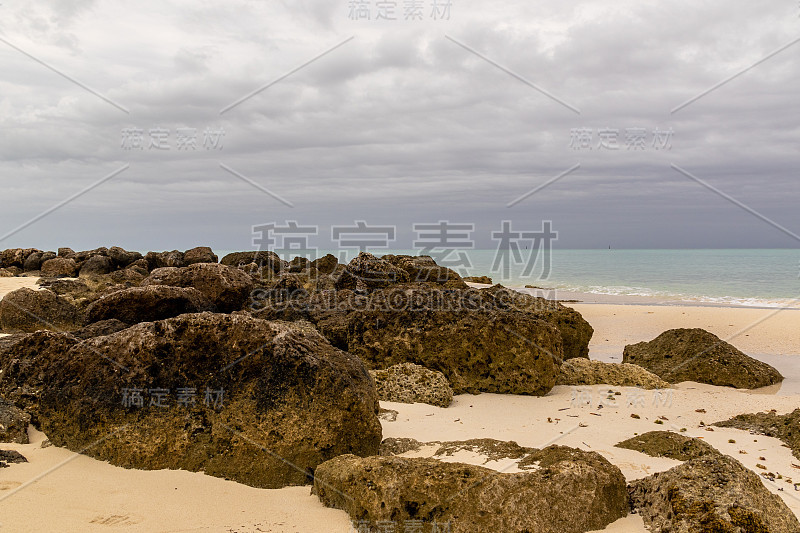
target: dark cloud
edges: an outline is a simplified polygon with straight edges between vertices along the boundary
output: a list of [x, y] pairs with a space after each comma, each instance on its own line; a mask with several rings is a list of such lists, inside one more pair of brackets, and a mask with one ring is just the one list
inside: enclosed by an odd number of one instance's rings
[[[128, 163], [129, 169], [1, 243], [0, 248], [18, 245], [87, 247], [119, 243], [134, 248], [180, 248], [205, 242], [221, 249], [250, 247], [252, 224], [289, 220], [318, 225], [326, 237], [332, 224], [351, 224], [356, 220], [398, 225], [401, 248], [410, 246], [412, 223], [445, 220], [476, 223], [479, 248], [494, 245], [488, 235], [505, 219], [534, 228], [551, 218], [562, 247], [797, 247], [797, 241], [670, 167], [675, 164], [769, 218], [798, 233], [796, 169], [800, 155], [797, 96], [800, 91], [799, 43], [672, 114], [671, 110], [800, 36], [800, 9], [792, 2], [615, 2], [612, 6], [594, 3], [506, 2], [501, 4], [454, 0], [450, 21], [430, 21], [406, 21], [350, 21], [347, 1], [304, 0], [296, 2], [203, 4], [142, 2], [124, 7], [85, 1], [0, 6], [4, 38], [60, 72], [62, 76], [0, 42], [0, 178], [2, 235]], [[171, 150], [124, 150], [122, 128], [150, 128], [170, 129]], [[627, 128], [646, 128], [648, 135], [646, 150], [625, 150], [623, 139]], [[613, 152], [596, 148], [600, 128], [618, 128], [622, 149]], [[196, 128], [198, 150], [176, 151], [176, 128]], [[569, 145], [573, 128], [592, 128], [593, 150], [576, 150]], [[506, 205], [578, 163], [581, 168], [510, 208]], [[292, 209], [220, 167], [221, 162], [295, 205]], [[658, 150], [649, 143], [654, 129], [673, 130], [671, 150]], [[205, 130], [224, 130], [223, 149], [207, 150], [202, 145]], [[352, 40], [269, 87], [265, 87], [352, 36]], [[128, 110], [128, 114], [77, 85], [84, 84]], [[262, 87], [260, 92], [225, 112], [219, 111]]]

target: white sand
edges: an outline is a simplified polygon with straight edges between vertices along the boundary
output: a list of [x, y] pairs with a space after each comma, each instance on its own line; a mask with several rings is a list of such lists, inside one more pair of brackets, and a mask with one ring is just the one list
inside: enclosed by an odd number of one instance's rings
[[[707, 307], [574, 304], [596, 330], [590, 347], [592, 359], [620, 361], [624, 344], [655, 338], [662, 330], [678, 327], [704, 327], [750, 354], [771, 362], [788, 377], [779, 395], [735, 390], [684, 382], [663, 395], [632, 388], [600, 386], [580, 388], [558, 386], [544, 398], [489, 394], [457, 396], [450, 408], [382, 402], [383, 407], [400, 412], [395, 422], [382, 421], [385, 437], [411, 437], [424, 442], [488, 438], [512, 440], [524, 446], [541, 447], [555, 443], [598, 452], [620, 468], [629, 481], [665, 470], [679, 463], [613, 447], [618, 442], [645, 431], [687, 428], [685, 434], [700, 437], [758, 473], [770, 471], [800, 480], [800, 463], [780, 441], [732, 429], [705, 430], [700, 424], [723, 420], [740, 413], [775, 409], [781, 414], [800, 406], [800, 364], [800, 311], [782, 311], [769, 317], [771, 310]], [[0, 444], [3, 449], [19, 449], [31, 462], [0, 470], [0, 533], [7, 531], [253, 532], [350, 532], [351, 525], [345, 512], [324, 508], [306, 486], [264, 491], [200, 474], [180, 471], [139, 471], [122, 469], [54, 447], [40, 448], [41, 433], [32, 432], [35, 442], [29, 445]], [[510, 472], [516, 471], [515, 461], [503, 460], [484, 464], [484, 456], [464, 450], [445, 460], [459, 460]], [[800, 494], [786, 481], [765, 482], [766, 486], [781, 497], [800, 517]], [[639, 516], [631, 515], [610, 525], [604, 532], [639, 533], [646, 531]], [[33, 278], [0, 278], [0, 296], [11, 281], [29, 284]], [[433, 445], [411, 455], [424, 456], [435, 453]], [[732, 338], [730, 336], [763, 319], [761, 323]], [[609, 388], [622, 393], [606, 400]], [[72, 457], [77, 457], [59, 468], [53, 468]], [[660, 417], [668, 419], [660, 425], [653, 422]], [[767, 470], [755, 468], [760, 462]]]

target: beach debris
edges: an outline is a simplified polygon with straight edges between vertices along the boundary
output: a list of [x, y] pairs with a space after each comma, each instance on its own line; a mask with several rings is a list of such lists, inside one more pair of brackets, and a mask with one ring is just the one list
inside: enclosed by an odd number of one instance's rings
[[706, 413], [706, 410], [702, 408], [698, 409], [696, 409], [695, 412], [700, 413]]
[[764, 465], [759, 463], [755, 465], [757, 469], [758, 468], [761, 469], [766, 470], [767, 467]]
[[728, 443], [732, 443], [730, 444], [736, 443], [736, 440], [734, 439], [728, 439]]
[[657, 419], [653, 422], [656, 424], [658, 424], [663, 425], [663, 421], [661, 419]]
[[630, 418], [639, 419], [641, 418], [640, 415], [639, 415], [635, 413], [631, 413], [630, 416]]

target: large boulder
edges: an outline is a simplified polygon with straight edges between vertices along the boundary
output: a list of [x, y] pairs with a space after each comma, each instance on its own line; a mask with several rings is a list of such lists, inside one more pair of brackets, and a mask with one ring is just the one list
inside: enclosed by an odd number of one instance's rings
[[637, 510], [649, 530], [677, 533], [711, 532], [732, 533], [800, 533], [800, 524], [794, 514], [778, 496], [770, 493], [756, 474], [731, 457], [720, 454], [709, 454], [688, 461], [669, 470], [632, 482], [629, 487], [632, 505]]
[[104, 275], [110, 273], [114, 268], [114, 263], [110, 257], [101, 255], [95, 255], [83, 262], [80, 268], [79, 275], [81, 277], [90, 277]]
[[344, 510], [361, 526], [378, 529], [381, 523], [392, 523], [400, 527], [399, 531], [419, 531], [430, 532], [435, 527], [456, 533], [510, 532], [575, 533], [602, 529], [628, 513], [628, 502], [624, 478], [620, 470], [598, 454], [557, 446], [552, 446], [532, 453], [526, 460], [532, 470], [519, 473], [499, 473], [490, 469], [461, 463], [440, 462], [434, 459], [377, 456], [362, 458], [346, 454], [319, 465], [316, 470], [313, 490], [325, 506]]
[[715, 423], [715, 426], [741, 429], [780, 439], [791, 449], [794, 456], [800, 459], [800, 408], [781, 416], [774, 412], [743, 414], [738, 415], [729, 420]]
[[375, 381], [379, 399], [383, 401], [406, 403], [425, 403], [440, 407], [447, 407], [451, 404], [453, 397], [453, 391], [449, 383], [443, 374], [412, 363], [402, 363], [383, 370], [369, 371]]
[[342, 454], [377, 455], [381, 438], [376, 388], [359, 359], [332, 346], [308, 324], [290, 324], [264, 321], [244, 315], [187, 314], [164, 321], [142, 323], [113, 334], [82, 341], [61, 334], [72, 345], [69, 349], [36, 349], [32, 339], [22, 339], [0, 356], [1, 373], [0, 392], [8, 398], [21, 398], [20, 389], [35, 391], [35, 401], [28, 402], [40, 428], [53, 443], [121, 467], [143, 469], [179, 469], [198, 471], [258, 487], [272, 488], [309, 483], [318, 464]]
[[698, 458], [708, 454], [719, 454], [716, 449], [702, 440], [667, 431], [652, 431], [631, 438], [616, 444], [616, 447], [633, 450], [654, 457], [663, 457], [683, 461]]
[[624, 348], [623, 362], [642, 366], [670, 383], [688, 381], [739, 388], [754, 389], [778, 383], [784, 378], [778, 371], [769, 365], [748, 356], [710, 332], [698, 328], [692, 329], [675, 329], [666, 331], [651, 341], [628, 345]]
[[86, 323], [92, 323], [114, 319], [129, 324], [159, 320], [173, 317], [187, 313], [193, 313], [211, 310], [213, 306], [201, 292], [193, 288], [154, 285], [154, 286], [133, 287], [113, 292], [99, 298], [88, 305], [86, 309]]
[[451, 384], [455, 394], [485, 392], [512, 394], [545, 395], [555, 385], [563, 355], [561, 333], [554, 325], [532, 313], [499, 308], [477, 290], [446, 290], [435, 284], [407, 284], [360, 295], [348, 290], [319, 292], [297, 299], [266, 301], [263, 308], [254, 309], [254, 314], [265, 318], [290, 320], [305, 319], [311, 321], [336, 346], [360, 357], [372, 369], [384, 369], [397, 364], [410, 362], [443, 373]]
[[603, 384], [617, 386], [639, 387], [645, 389], [658, 389], [667, 388], [671, 385], [656, 375], [637, 365], [625, 363], [607, 363], [580, 358], [573, 358], [565, 361], [561, 366], [557, 385], [581, 386]]
[[529, 314], [552, 323], [561, 331], [564, 353], [564, 359], [581, 358], [588, 358], [589, 350], [588, 346], [594, 331], [591, 325], [575, 310], [556, 301], [534, 296], [529, 294], [509, 289], [499, 284], [479, 290], [482, 298], [495, 307], [501, 309], [509, 309]]
[[383, 259], [378, 258], [366, 252], [361, 252], [358, 256], [351, 260], [341, 273], [335, 283], [337, 289], [363, 290], [362, 291], [385, 288], [391, 285], [410, 281], [408, 273], [404, 270]]
[[7, 333], [27, 333], [39, 330], [52, 330], [59, 331], [77, 329], [81, 321], [78, 309], [67, 300], [48, 290], [35, 290], [27, 288], [22, 288], [6, 294], [0, 304], [0, 331]]
[[178, 287], [192, 287], [203, 293], [219, 312], [230, 312], [241, 309], [250, 296], [253, 289], [253, 281], [251, 277], [239, 269], [216, 263], [199, 263], [187, 267], [159, 269], [154, 271], [142, 282], [142, 286], [168, 285]]
[[214, 253], [210, 247], [196, 247], [184, 252], [184, 264], [187, 266], [200, 263], [218, 263], [218, 256]]
[[57, 257], [46, 261], [41, 266], [41, 273], [42, 277], [75, 277], [78, 272], [78, 265], [74, 259], [70, 258]]
[[27, 431], [31, 418], [29, 414], [13, 405], [5, 403], [0, 397], [0, 443], [7, 443], [28, 444], [29, 442]]

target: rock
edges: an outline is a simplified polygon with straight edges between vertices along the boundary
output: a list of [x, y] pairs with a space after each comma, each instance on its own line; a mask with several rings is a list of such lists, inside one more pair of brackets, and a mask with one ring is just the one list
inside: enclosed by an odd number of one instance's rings
[[28, 462], [24, 456], [18, 452], [13, 450], [0, 450], [0, 468], [7, 468], [9, 463], [13, 464], [16, 463], [24, 463]]
[[4, 268], [0, 268], [0, 278], [5, 277], [14, 277], [15, 275], [11, 270]]
[[143, 259], [142, 253], [137, 252], [127, 251], [122, 248], [114, 246], [108, 250], [108, 256], [112, 261], [115, 269], [124, 269], [136, 261]]
[[402, 269], [385, 260], [376, 257], [366, 252], [362, 252], [347, 265], [335, 282], [336, 289], [364, 290], [385, 288], [391, 285], [410, 281], [408, 273]]
[[288, 263], [280, 258], [275, 252], [269, 251], [252, 251], [248, 252], [237, 252], [231, 253], [223, 257], [220, 261], [221, 264], [235, 268], [239, 268], [254, 263], [261, 269], [266, 267], [274, 273], [278, 273], [288, 268]]
[[800, 533], [800, 524], [794, 514], [778, 496], [771, 494], [755, 473], [747, 469], [734, 459], [723, 454], [712, 454], [690, 460], [667, 471], [631, 482], [629, 490], [633, 507], [637, 509], [649, 530], [677, 533], [703, 532], [746, 533]]
[[9, 249], [3, 250], [0, 254], [0, 266], [8, 269], [11, 267], [23, 268], [26, 257], [23, 249], [18, 248], [14, 249]]
[[116, 319], [109, 319], [92, 323], [73, 332], [72, 335], [77, 338], [83, 340], [95, 337], [109, 335], [125, 329], [130, 325]]
[[800, 409], [796, 409], [790, 413], [781, 416], [774, 412], [751, 414], [740, 414], [729, 420], [711, 424], [715, 426], [735, 428], [754, 432], [779, 439], [789, 446], [794, 456], [800, 459]]
[[333, 254], [328, 254], [311, 262], [311, 267], [319, 273], [322, 274], [329, 274], [333, 273], [338, 265], [338, 260]]
[[185, 266], [183, 253], [177, 250], [172, 251], [158, 252], [148, 252], [144, 258], [148, 264], [148, 272], [158, 268], [171, 267], [177, 268]]
[[28, 334], [17, 334], [6, 337], [0, 337], [0, 373], [4, 378], [0, 383], [0, 397], [31, 415], [31, 423], [37, 425], [36, 414], [40, 395], [49, 385], [46, 381], [46, 376], [38, 366], [39, 357], [63, 357], [78, 340], [70, 334], [47, 331], [39, 331]]
[[159, 285], [168, 285], [178, 287], [192, 287], [203, 293], [219, 312], [230, 312], [241, 309], [247, 301], [253, 289], [253, 281], [250, 276], [238, 269], [221, 264], [213, 263], [202, 263], [176, 269], [158, 269], [154, 271], [142, 282], [142, 286]]
[[577, 311], [558, 302], [505, 288], [498, 284], [491, 287], [480, 289], [481, 297], [490, 302], [492, 306], [501, 309], [510, 309], [528, 314], [552, 323], [558, 328], [562, 335], [564, 354], [564, 359], [581, 358], [588, 358], [588, 346], [593, 334], [593, 328]]
[[80, 264], [94, 257], [99, 256], [108, 257], [110, 251], [105, 247], [102, 247], [91, 250], [80, 251], [76, 253], [74, 258], [77, 263]]
[[780, 373], [771, 366], [750, 357], [711, 333], [696, 327], [695, 329], [675, 329], [666, 331], [650, 342], [642, 342], [624, 347], [623, 362], [636, 364], [649, 370], [668, 382], [675, 383], [686, 381], [692, 381], [714, 385], [753, 389], [779, 383], [783, 378]]
[[625, 363], [607, 363], [580, 358], [574, 358], [565, 361], [561, 366], [557, 385], [568, 385], [572, 386], [605, 384], [607, 385], [637, 387], [645, 389], [658, 389], [669, 388], [670, 384], [660, 378], [656, 375], [637, 365]]
[[715, 448], [702, 440], [667, 431], [652, 431], [630, 438], [615, 445], [616, 447], [633, 450], [654, 457], [663, 457], [683, 461], [698, 458], [708, 454], [720, 454]]
[[369, 371], [376, 383], [379, 400], [406, 403], [424, 403], [445, 408], [451, 404], [453, 397], [453, 391], [444, 374], [426, 368], [412, 363], [403, 363], [390, 367], [385, 370]]
[[25, 272], [29, 272], [36, 271], [40, 270], [43, 260], [42, 261], [43, 252], [34, 252], [27, 257], [24, 262], [23, 269]]
[[411, 438], [386, 438], [381, 443], [379, 455], [384, 456], [391, 456], [400, 455], [407, 452], [419, 450], [423, 445], [421, 442]]
[[60, 331], [76, 329], [80, 321], [78, 309], [73, 305], [63, 298], [48, 290], [34, 290], [27, 288], [21, 288], [7, 294], [0, 303], [0, 331], [7, 333], [27, 333], [39, 330], [51, 330]]
[[78, 270], [77, 262], [73, 259], [68, 259], [61, 257], [57, 257], [44, 262], [41, 267], [41, 273], [42, 277], [76, 277]]
[[146, 271], [142, 272], [141, 270], [132, 268], [127, 268], [119, 270], [113, 272], [108, 275], [109, 279], [115, 283], [130, 286], [136, 286], [140, 285], [147, 275]]
[[486, 298], [477, 290], [445, 290], [434, 284], [408, 284], [360, 295], [346, 290], [316, 293], [296, 299], [261, 302], [264, 306], [252, 311], [263, 318], [290, 320], [308, 319], [336, 346], [358, 356], [372, 369], [383, 369], [401, 363], [414, 363], [443, 373], [450, 383], [455, 394], [485, 392], [512, 394], [544, 395], [554, 387], [562, 358], [562, 336], [555, 326], [534, 314], [510, 309], [497, 309], [492, 298]]
[[85, 260], [80, 268], [79, 275], [81, 277], [89, 277], [103, 275], [110, 273], [114, 267], [112, 259], [106, 256], [96, 255]]
[[75, 253], [71, 248], [67, 247], [60, 247], [57, 252], [57, 256], [59, 257], [66, 258], [70, 258], [74, 259]]
[[213, 306], [201, 292], [193, 288], [155, 285], [129, 288], [113, 292], [94, 301], [86, 309], [86, 321], [90, 324], [96, 322], [115, 319], [128, 324], [166, 319], [187, 313], [193, 313], [211, 310]]
[[288, 271], [292, 273], [298, 273], [308, 269], [311, 262], [305, 257], [298, 256], [291, 260], [288, 264]]
[[409, 280], [413, 282], [427, 282], [440, 284], [452, 288], [467, 288], [460, 275], [451, 269], [437, 265], [430, 256], [384, 255], [382, 259], [406, 271]]
[[214, 253], [210, 247], [196, 247], [188, 250], [184, 253], [184, 262], [186, 266], [201, 263], [218, 263], [218, 256]]
[[453, 533], [494, 532], [581, 533], [591, 530], [599, 530], [627, 514], [628, 503], [624, 477], [618, 468], [598, 454], [557, 446], [531, 453], [531, 462], [536, 465], [532, 471], [517, 473], [500, 473], [483, 467], [424, 458], [340, 456], [317, 466], [313, 491], [325, 506], [346, 510], [352, 519], [376, 528], [380, 522], [389, 521], [409, 528], [412, 520], [423, 524], [423, 531], [431, 531], [434, 521], [441, 526], [448, 524]]
[[0, 398], [0, 442], [7, 443], [28, 444], [29, 442], [27, 431], [31, 418], [29, 414], [22, 410], [14, 406], [4, 402]]
[[[309, 325], [269, 322], [242, 315], [203, 313], [136, 325], [114, 334], [82, 341], [66, 349], [54, 349], [53, 338], [49, 349], [37, 349], [31, 338], [23, 339], [0, 356], [4, 378], [0, 384], [0, 393], [9, 398], [20, 397], [19, 389], [36, 390], [35, 412], [40, 428], [54, 444], [126, 468], [200, 471], [257, 487], [272, 488], [309, 483], [309, 476], [320, 463], [342, 454], [371, 455], [378, 453], [382, 430], [377, 418], [378, 402], [373, 383], [359, 359], [333, 347]], [[166, 389], [166, 406], [151, 405], [154, 391]], [[185, 390], [185, 404], [180, 404], [180, 389], [196, 390], [193, 403]], [[141, 407], [130, 403], [139, 390], [145, 401]], [[23, 351], [24, 364], [12, 362], [14, 354]], [[64, 337], [61, 342], [78, 342]], [[207, 392], [223, 392], [206, 397]]]
[[485, 276], [469, 276], [462, 279], [466, 282], [470, 282], [475, 283], [493, 285], [492, 278]]

